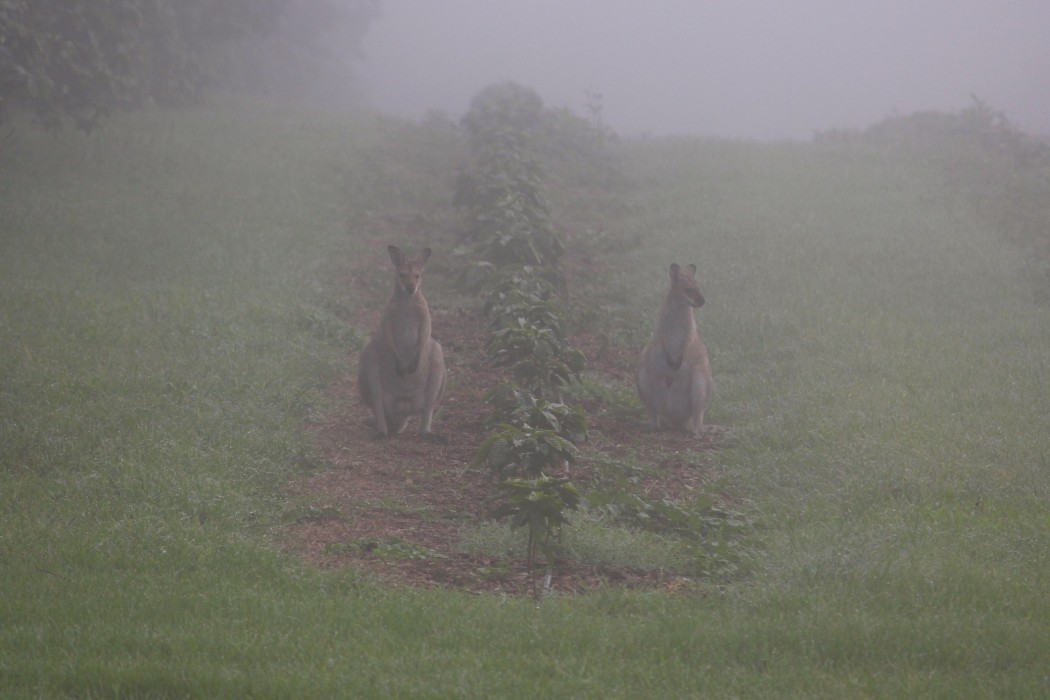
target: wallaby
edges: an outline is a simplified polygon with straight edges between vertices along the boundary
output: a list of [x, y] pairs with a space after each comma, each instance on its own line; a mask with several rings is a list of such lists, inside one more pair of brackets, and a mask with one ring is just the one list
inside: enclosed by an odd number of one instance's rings
[[659, 430], [664, 427], [665, 420], [675, 427], [684, 427], [696, 437], [703, 437], [704, 417], [713, 383], [706, 346], [698, 333], [693, 309], [703, 306], [705, 301], [695, 282], [696, 266], [691, 264], [683, 268], [676, 263], [669, 266], [670, 289], [660, 310], [653, 339], [643, 351], [636, 377], [638, 395], [648, 411], [651, 430]]
[[361, 353], [358, 380], [362, 401], [372, 409], [377, 437], [384, 438], [390, 433], [402, 433], [410, 416], [420, 415], [419, 437], [432, 439], [431, 426], [433, 415], [444, 391], [446, 376], [442, 347], [431, 335], [431, 317], [428, 305], [421, 291], [422, 271], [431, 254], [431, 248], [424, 248], [415, 258], [409, 259], [400, 248], [390, 245], [387, 250], [396, 271], [393, 293], [384, 310], [379, 327]]

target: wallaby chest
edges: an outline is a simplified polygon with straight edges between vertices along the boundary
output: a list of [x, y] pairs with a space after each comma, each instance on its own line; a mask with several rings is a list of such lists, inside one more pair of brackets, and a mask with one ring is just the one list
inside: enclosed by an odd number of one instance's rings
[[695, 319], [691, 308], [685, 305], [673, 304], [664, 309], [661, 315], [657, 332], [657, 336], [663, 347], [666, 362], [673, 369], [677, 369], [681, 362], [691, 342], [697, 335]]
[[421, 341], [420, 335], [422, 323], [422, 316], [413, 308], [409, 308], [403, 313], [395, 315], [391, 321], [392, 327], [392, 338], [398, 350], [407, 351], [415, 349]]
[[430, 319], [425, 300], [418, 297], [409, 299], [395, 300], [391, 302], [386, 311], [384, 322], [389, 328], [389, 338], [393, 343], [397, 353], [403, 356], [419, 351], [430, 334]]

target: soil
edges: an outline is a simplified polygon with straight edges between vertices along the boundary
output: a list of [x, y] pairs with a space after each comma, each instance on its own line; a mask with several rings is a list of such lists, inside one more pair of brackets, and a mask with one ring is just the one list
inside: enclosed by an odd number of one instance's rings
[[[469, 467], [479, 447], [490, 432], [483, 426], [491, 408], [482, 400], [486, 392], [507, 378], [504, 370], [492, 367], [482, 352], [487, 330], [481, 311], [448, 310], [431, 300], [434, 336], [443, 344], [449, 380], [433, 429], [441, 441], [418, 438], [418, 419], [412, 419], [404, 433], [378, 441], [368, 423], [370, 412], [360, 401], [356, 384], [357, 353], [350, 352], [345, 372], [329, 389], [335, 399], [333, 411], [310, 425], [325, 466], [301, 476], [287, 486], [288, 512], [300, 514], [277, 534], [280, 546], [319, 568], [354, 567], [395, 586], [438, 587], [513, 595], [534, 594], [537, 587], [547, 592], [580, 593], [608, 587], [680, 589], [693, 586], [686, 578], [664, 572], [589, 564], [567, 560], [558, 561], [548, 581], [542, 564], [530, 576], [522, 559], [464, 553], [458, 545], [461, 530], [494, 519], [496, 482], [489, 469]], [[641, 416], [618, 414], [597, 401], [585, 402], [590, 436], [568, 474], [583, 494], [597, 477], [596, 461], [642, 455], [653, 469], [642, 469], [636, 488], [648, 497], [686, 498], [713, 478], [708, 453], [721, 443], [721, 431], [713, 425], [701, 442], [686, 433], [644, 433]], [[580, 335], [571, 340], [588, 357], [588, 370], [629, 386], [633, 379], [634, 354], [630, 349], [612, 347], [594, 337]], [[352, 319], [357, 327], [374, 328], [378, 323], [378, 309]], [[357, 279], [368, 278], [375, 271], [362, 268]]]

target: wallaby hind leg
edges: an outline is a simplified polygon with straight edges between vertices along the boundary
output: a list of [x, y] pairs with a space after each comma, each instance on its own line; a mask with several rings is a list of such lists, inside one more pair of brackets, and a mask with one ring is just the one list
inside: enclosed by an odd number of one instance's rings
[[701, 409], [694, 414], [690, 419], [688, 429], [691, 434], [698, 439], [703, 437], [704, 429], [704, 410]]
[[361, 365], [358, 378], [359, 390], [363, 399], [369, 406], [373, 414], [372, 423], [377, 437], [384, 438], [388, 436], [387, 417], [383, 402], [383, 390], [378, 357], [374, 346], [370, 342], [362, 352]]
[[419, 431], [419, 437], [428, 438], [432, 437], [431, 426], [433, 415], [444, 391], [447, 377], [444, 363], [442, 347], [437, 341], [433, 341], [430, 353], [430, 368], [425, 389], [424, 402]]
[[649, 432], [659, 432], [662, 428], [662, 423], [661, 418], [658, 412], [652, 408], [648, 408], [649, 419], [644, 429]]
[[687, 424], [688, 430], [697, 438], [702, 438], [704, 430], [704, 418], [706, 410], [707, 401], [708, 385], [706, 378], [700, 375], [694, 377], [691, 394], [692, 408], [692, 412]]
[[661, 428], [661, 420], [653, 385], [653, 380], [643, 357], [643, 364], [636, 376], [636, 385], [637, 391], [648, 414], [648, 422], [644, 429], [650, 432], [658, 432]]

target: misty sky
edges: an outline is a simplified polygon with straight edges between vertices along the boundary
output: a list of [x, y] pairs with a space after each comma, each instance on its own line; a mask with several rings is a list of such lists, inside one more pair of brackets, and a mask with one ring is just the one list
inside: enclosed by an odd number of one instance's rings
[[605, 120], [619, 133], [682, 133], [763, 139], [808, 138], [816, 131], [839, 127], [865, 127], [889, 115], [932, 109], [951, 111], [968, 106], [972, 91], [1024, 129], [1050, 135], [1050, 0], [448, 0], [383, 0], [383, 16], [371, 27], [359, 71], [373, 105], [384, 112], [416, 119], [432, 108], [460, 117], [477, 91], [494, 81], [512, 79], [537, 90], [549, 106], [567, 106], [584, 115], [587, 91], [602, 92]]

